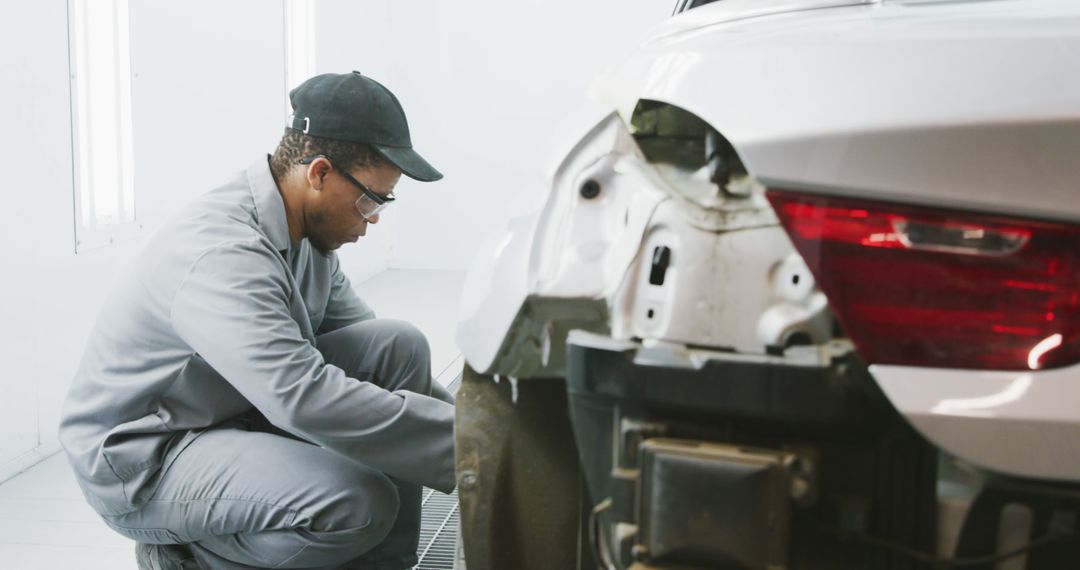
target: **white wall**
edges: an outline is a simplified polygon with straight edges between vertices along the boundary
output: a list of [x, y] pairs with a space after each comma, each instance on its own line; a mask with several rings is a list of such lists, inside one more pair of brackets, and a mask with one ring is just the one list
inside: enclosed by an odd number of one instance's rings
[[[143, 237], [75, 255], [66, 1], [45, 0], [9, 5], [0, 23], [0, 107], [6, 111], [0, 142], [0, 190], [3, 202], [0, 224], [0, 266], [2, 270], [0, 324], [0, 480], [55, 449], [60, 408], [97, 311], [117, 271], [122, 269], [141, 245]], [[137, 215], [146, 236], [180, 205], [224, 181], [226, 177], [273, 149], [283, 126], [284, 53], [282, 5], [258, 0], [162, 2], [133, 0], [135, 186]]]
[[554, 132], [562, 117], [582, 104], [591, 79], [638, 41], [648, 29], [670, 15], [674, 0], [594, 0], [587, 3], [567, 0], [471, 0], [465, 3], [451, 0], [380, 0], [376, 1], [320, 0], [316, 6], [318, 72], [359, 70], [390, 87], [405, 106], [416, 148], [447, 176], [441, 182], [424, 184], [405, 179], [399, 184], [399, 200], [359, 248], [341, 253], [356, 268], [373, 245], [392, 252], [388, 265], [399, 268], [465, 269], [477, 245], [519, 199], [526, 180], [535, 180], [553, 158], [550, 142], [561, 133]]
[[[38, 396], [55, 382], [50, 376], [61, 372], [50, 365], [57, 361], [70, 361], [70, 326], [81, 327], [83, 306], [74, 301], [80, 283], [50, 270], [60, 258], [69, 266], [75, 266], [71, 187], [71, 157], [68, 89], [66, 8], [62, 2], [39, 2], [21, 6], [22, 17], [0, 17], [0, 87], [8, 121], [0, 140], [0, 170], [4, 214], [0, 228], [0, 266], [2, 270], [0, 324], [3, 328], [0, 359], [5, 364], [0, 383], [0, 465], [35, 448], [40, 441]], [[48, 355], [41, 345], [47, 339], [58, 354]], [[54, 302], [59, 310], [45, 309]]]

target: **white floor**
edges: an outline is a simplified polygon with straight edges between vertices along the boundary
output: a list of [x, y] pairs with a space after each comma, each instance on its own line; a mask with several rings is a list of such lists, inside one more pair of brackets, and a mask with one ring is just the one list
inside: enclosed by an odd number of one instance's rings
[[[85, 503], [62, 455], [55, 455], [0, 485], [0, 570], [135, 570], [133, 543], [109, 530]], [[461, 365], [460, 354], [453, 341], [453, 329], [464, 277], [462, 272], [409, 270], [389, 270], [359, 285], [357, 289], [380, 317], [397, 318], [413, 322], [426, 334], [431, 344], [433, 373], [442, 383], [449, 383]]]

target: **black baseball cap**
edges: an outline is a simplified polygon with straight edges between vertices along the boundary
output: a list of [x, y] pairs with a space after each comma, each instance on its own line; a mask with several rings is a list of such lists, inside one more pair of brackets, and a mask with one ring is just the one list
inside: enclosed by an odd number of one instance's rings
[[293, 108], [293, 115], [290, 127], [310, 135], [367, 144], [406, 175], [420, 181], [436, 181], [444, 176], [413, 149], [405, 113], [397, 98], [383, 85], [357, 71], [345, 74], [324, 74], [309, 78], [290, 92], [290, 101]]

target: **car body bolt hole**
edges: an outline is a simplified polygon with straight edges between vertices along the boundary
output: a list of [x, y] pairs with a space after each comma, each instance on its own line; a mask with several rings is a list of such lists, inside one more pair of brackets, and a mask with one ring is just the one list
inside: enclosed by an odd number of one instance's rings
[[583, 198], [589, 200], [596, 198], [600, 194], [601, 186], [595, 179], [587, 179], [582, 185], [580, 189], [580, 193]]
[[791, 281], [793, 285], [798, 285], [800, 281], [800, 276], [799, 274], [795, 274], [791, 276]]

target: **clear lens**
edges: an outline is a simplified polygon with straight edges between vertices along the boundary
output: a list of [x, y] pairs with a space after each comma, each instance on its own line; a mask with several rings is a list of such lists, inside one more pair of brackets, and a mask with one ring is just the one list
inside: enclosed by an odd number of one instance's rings
[[356, 201], [356, 207], [363, 217], [369, 220], [388, 206], [390, 202], [378, 203], [373, 200], [365, 194], [363, 194]]

